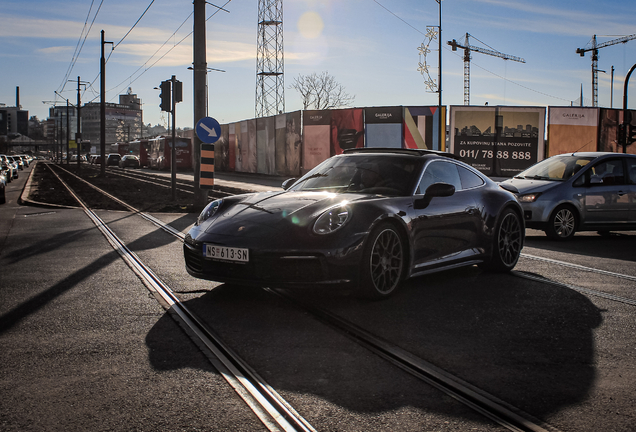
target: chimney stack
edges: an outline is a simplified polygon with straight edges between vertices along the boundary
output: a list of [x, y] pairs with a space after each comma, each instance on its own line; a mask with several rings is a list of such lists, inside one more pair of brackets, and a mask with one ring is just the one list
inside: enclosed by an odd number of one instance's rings
[[19, 86], [16, 86], [16, 107], [21, 110], [20, 101]]

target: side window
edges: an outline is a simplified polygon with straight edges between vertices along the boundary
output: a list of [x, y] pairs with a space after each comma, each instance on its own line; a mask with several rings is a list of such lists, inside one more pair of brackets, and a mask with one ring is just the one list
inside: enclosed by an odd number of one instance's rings
[[601, 183], [594, 183], [591, 185], [601, 185], [605, 186], [614, 185], [625, 185], [625, 179], [622, 159], [610, 159], [599, 163], [592, 167], [590, 171], [590, 179], [594, 178], [596, 180], [600, 179]]
[[628, 183], [634, 185], [636, 184], [636, 158], [628, 158], [626, 159], [627, 165]]
[[450, 184], [455, 186], [456, 190], [461, 190], [462, 188], [459, 173], [455, 164], [443, 161], [432, 161], [426, 168], [419, 186], [418, 191], [419, 193], [424, 194], [427, 188], [432, 184], [441, 182]]
[[461, 184], [463, 189], [469, 189], [477, 187], [483, 185], [484, 183], [483, 179], [473, 172], [461, 166], [457, 166], [461, 180]]

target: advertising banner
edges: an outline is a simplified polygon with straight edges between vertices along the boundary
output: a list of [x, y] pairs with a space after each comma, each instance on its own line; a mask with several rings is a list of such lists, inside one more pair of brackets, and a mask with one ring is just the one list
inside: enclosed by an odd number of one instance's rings
[[247, 140], [248, 144], [247, 151], [247, 166], [244, 159], [244, 171], [251, 173], [257, 173], [257, 161], [256, 128], [256, 119], [247, 120], [247, 125], [248, 133]]
[[364, 147], [364, 131], [363, 110], [360, 108], [356, 109], [343, 109], [331, 111], [331, 141], [330, 156], [342, 154], [345, 149], [356, 148], [360, 148]]
[[215, 159], [215, 171], [229, 171], [229, 125], [225, 124], [226, 125], [221, 125], [221, 133], [218, 140], [214, 143]]
[[403, 108], [400, 106], [396, 107], [372, 107], [364, 108], [365, 128], [365, 147], [379, 147], [402, 148], [403, 138], [402, 139], [403, 127]]
[[544, 159], [545, 107], [488, 107], [450, 106], [451, 153], [461, 157], [463, 161], [489, 176], [502, 177], [512, 177], [538, 161]]
[[280, 114], [275, 116], [275, 174], [280, 176], [289, 175], [286, 171], [285, 156], [287, 114]]
[[[598, 151], [609, 152], [615, 152], [624, 153], [624, 143], [619, 136], [619, 125], [624, 123], [623, 118], [624, 114], [622, 109], [608, 109], [600, 108], [600, 120]], [[632, 128], [636, 128], [636, 110], [628, 110], [631, 120]], [[636, 145], [626, 145], [626, 153], [636, 154]]]
[[275, 174], [275, 157], [276, 153], [275, 142], [275, 128], [274, 117], [265, 117], [256, 119], [256, 126], [257, 130], [256, 135], [257, 159], [257, 172], [264, 174]]
[[581, 151], [597, 151], [598, 143], [599, 108], [569, 107], [549, 107], [548, 112], [548, 157], [560, 154]]
[[236, 164], [237, 146], [236, 131], [237, 127], [237, 123], [232, 123], [228, 125], [228, 171], [235, 171]]
[[330, 157], [331, 114], [330, 110], [308, 110], [303, 112], [303, 136], [302, 165], [303, 173], [309, 171], [323, 161]]
[[[444, 146], [440, 147], [439, 143], [440, 117], [439, 107], [435, 106], [428, 107], [422, 106], [420, 107], [404, 107], [403, 122], [403, 126], [404, 148], [428, 149], [437, 150], [444, 150]], [[442, 139], [443, 143], [445, 139], [445, 130], [443, 130]], [[443, 115], [446, 109], [443, 109], [441, 114]], [[444, 126], [446, 119], [442, 118]]]
[[243, 166], [247, 164], [247, 149], [248, 145], [247, 140], [247, 121], [236, 122], [236, 132], [235, 136], [236, 140], [235, 167], [235, 172], [244, 172], [247, 170]]
[[302, 148], [301, 129], [301, 111], [298, 111], [286, 114], [285, 148], [285, 174], [291, 176], [296, 177], [300, 175], [301, 169], [300, 165]]

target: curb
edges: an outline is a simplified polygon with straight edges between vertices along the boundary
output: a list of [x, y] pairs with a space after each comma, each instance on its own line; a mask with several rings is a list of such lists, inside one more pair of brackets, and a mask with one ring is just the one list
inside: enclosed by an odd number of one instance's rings
[[18, 204], [22, 205], [26, 205], [38, 207], [48, 208], [71, 209], [75, 209], [80, 208], [75, 206], [68, 206], [56, 204], [48, 203], [44, 203], [32, 200], [27, 197], [30, 195], [32, 183], [32, 178], [35, 166], [41, 161], [36, 161], [31, 170], [22, 192], [18, 200]]

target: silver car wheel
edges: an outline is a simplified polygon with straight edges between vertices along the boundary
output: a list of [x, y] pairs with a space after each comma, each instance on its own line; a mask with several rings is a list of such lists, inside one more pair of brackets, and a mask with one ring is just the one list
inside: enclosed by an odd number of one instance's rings
[[568, 208], [565, 207], [558, 210], [553, 218], [552, 223], [552, 227], [556, 236], [563, 239], [571, 237], [574, 233], [576, 225], [576, 220], [575, 216], [572, 211]]

